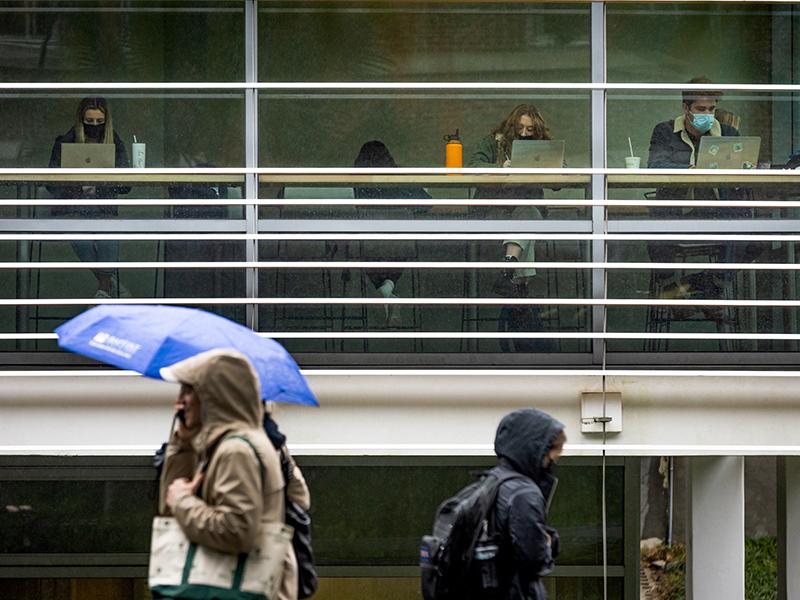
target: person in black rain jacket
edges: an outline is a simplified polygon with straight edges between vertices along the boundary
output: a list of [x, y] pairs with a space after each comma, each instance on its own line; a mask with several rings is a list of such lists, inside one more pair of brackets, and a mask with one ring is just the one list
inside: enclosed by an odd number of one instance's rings
[[495, 452], [501, 461], [492, 471], [499, 475], [512, 471], [521, 475], [501, 482], [495, 504], [495, 523], [500, 535], [498, 574], [501, 592], [499, 597], [505, 600], [547, 600], [548, 596], [541, 578], [552, 571], [555, 559], [559, 552], [559, 535], [546, 524], [547, 510], [557, 482], [552, 472], [554, 464], [561, 455], [566, 438], [563, 424], [542, 411], [529, 408], [514, 411], [504, 417], [497, 430], [495, 441]]

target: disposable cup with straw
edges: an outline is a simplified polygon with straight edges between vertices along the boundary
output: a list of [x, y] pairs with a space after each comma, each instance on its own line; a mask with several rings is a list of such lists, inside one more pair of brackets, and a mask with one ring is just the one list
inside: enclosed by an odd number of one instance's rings
[[145, 168], [146, 162], [146, 144], [138, 142], [136, 136], [133, 136], [132, 153], [131, 151], [132, 159], [132, 166], [135, 168]]
[[632, 143], [630, 136], [627, 137], [629, 145], [630, 155], [625, 157], [625, 167], [631, 169], [636, 169], [640, 168], [640, 157], [634, 155]]

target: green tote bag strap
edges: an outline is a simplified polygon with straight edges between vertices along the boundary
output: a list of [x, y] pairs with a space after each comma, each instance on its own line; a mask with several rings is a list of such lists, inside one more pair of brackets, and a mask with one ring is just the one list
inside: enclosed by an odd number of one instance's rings
[[[249, 439], [242, 435], [238, 434], [233, 434], [223, 438], [220, 444], [225, 441], [231, 439], [238, 439], [246, 443], [252, 450], [258, 462], [261, 482], [262, 493], [263, 495], [265, 467], [255, 447]], [[197, 543], [191, 542], [188, 550], [182, 576], [182, 585], [188, 584], [188, 579], [190, 575], [192, 566], [197, 549]], [[243, 553], [238, 556], [237, 564], [233, 579], [232, 589], [236, 591], [240, 589], [246, 561], [248, 555]], [[210, 459], [206, 466], [210, 463]]]

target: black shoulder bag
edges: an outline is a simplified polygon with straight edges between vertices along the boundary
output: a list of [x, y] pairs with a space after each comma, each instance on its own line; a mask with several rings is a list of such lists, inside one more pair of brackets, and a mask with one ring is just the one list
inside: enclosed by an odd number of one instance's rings
[[318, 581], [315, 569], [311, 538], [311, 519], [307, 512], [295, 502], [288, 500], [288, 485], [293, 476], [292, 471], [292, 466], [283, 448], [280, 448], [281, 466], [285, 482], [284, 494], [286, 511], [285, 516], [285, 523], [295, 529], [292, 542], [298, 565], [298, 598], [302, 600], [313, 595], [317, 589]]

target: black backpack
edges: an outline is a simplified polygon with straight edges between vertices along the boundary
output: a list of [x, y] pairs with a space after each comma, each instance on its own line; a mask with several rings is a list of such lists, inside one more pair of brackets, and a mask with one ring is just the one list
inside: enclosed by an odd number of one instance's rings
[[265, 412], [263, 423], [264, 430], [273, 446], [279, 454], [281, 462], [281, 468], [284, 479], [285, 517], [285, 523], [294, 528], [292, 543], [298, 566], [298, 599], [303, 600], [315, 594], [318, 584], [318, 579], [315, 568], [311, 538], [311, 519], [307, 512], [297, 504], [288, 499], [288, 485], [293, 476], [292, 467], [284, 448], [287, 439], [279, 430], [274, 420]]
[[[285, 504], [286, 508], [285, 517], [286, 524], [294, 528], [292, 543], [298, 564], [298, 598], [302, 600], [311, 596], [315, 593], [318, 585], [318, 579], [315, 569], [310, 530], [311, 520], [307, 512], [297, 504], [289, 500], [285, 494]], [[287, 487], [292, 477], [291, 464], [282, 448], [280, 452], [282, 470]]]
[[494, 525], [494, 506], [498, 488], [503, 481], [521, 476], [511, 471], [500, 475], [488, 470], [475, 482], [462, 489], [458, 494], [442, 503], [436, 513], [432, 535], [423, 536], [420, 549], [421, 585], [424, 600], [461, 600], [471, 598], [488, 598], [497, 595], [500, 585], [497, 574], [497, 564], [500, 539]]

